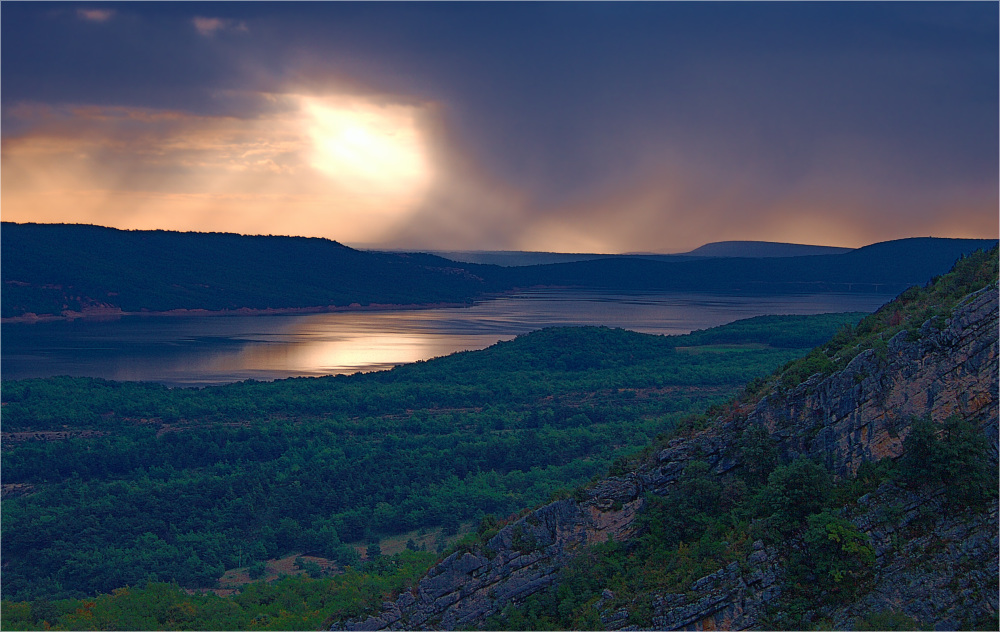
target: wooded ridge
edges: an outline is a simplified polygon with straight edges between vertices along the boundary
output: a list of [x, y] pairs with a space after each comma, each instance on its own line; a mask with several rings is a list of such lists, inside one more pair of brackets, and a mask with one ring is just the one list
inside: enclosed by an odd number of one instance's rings
[[87, 225], [3, 223], [1, 228], [2, 318], [70, 317], [193, 310], [312, 310], [440, 304], [467, 304], [497, 292], [537, 286], [565, 286], [621, 290], [727, 292], [777, 294], [812, 292], [899, 292], [947, 271], [958, 257], [994, 244], [996, 240], [906, 239], [876, 244], [841, 254], [772, 258], [716, 258], [670, 261], [631, 256], [512, 268], [458, 262], [423, 253], [385, 253], [354, 250], [328, 239], [161, 231], [126, 231]]

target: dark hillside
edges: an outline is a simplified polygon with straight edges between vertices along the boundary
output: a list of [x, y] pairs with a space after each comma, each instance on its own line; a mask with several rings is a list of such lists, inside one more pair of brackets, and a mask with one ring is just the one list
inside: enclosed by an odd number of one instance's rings
[[489, 293], [536, 286], [571, 286], [603, 289], [726, 292], [778, 294], [808, 292], [899, 292], [947, 271], [959, 256], [996, 243], [990, 240], [912, 239], [877, 244], [843, 254], [762, 258], [693, 258], [649, 259], [642, 256], [612, 257], [566, 263], [513, 267], [454, 262], [431, 254], [362, 252], [327, 239], [161, 231], [125, 231], [86, 225], [4, 224], [0, 230], [0, 271], [2, 278], [2, 318], [31, 314], [67, 317], [178, 310], [319, 310], [377, 305], [466, 304]]
[[481, 524], [478, 537], [437, 565], [376, 616], [334, 621], [334, 629], [988, 629], [998, 628], [997, 428], [999, 385], [997, 248], [965, 258], [927, 288], [916, 288], [764, 380], [757, 381], [711, 416], [693, 416], [638, 455], [617, 461], [607, 477], [514, 520]]
[[482, 292], [497, 289], [476, 273], [480, 266], [457, 264], [435, 256], [361, 252], [326, 239], [160, 231], [125, 231], [85, 225], [2, 224], [3, 317], [27, 313], [58, 314], [66, 310], [78, 312], [101, 307], [131, 312], [188, 309], [220, 310], [246, 308], [256, 309], [387, 304], [465, 303]]
[[665, 262], [620, 257], [589, 261], [518, 268], [520, 283], [524, 285], [546, 284], [643, 290], [701, 291], [717, 291], [774, 294], [809, 292], [833, 292], [870, 291], [898, 293], [913, 285], [922, 285], [935, 276], [947, 272], [959, 257], [996, 244], [995, 240], [916, 238], [879, 243], [842, 254], [767, 258], [716, 258], [699, 261]]

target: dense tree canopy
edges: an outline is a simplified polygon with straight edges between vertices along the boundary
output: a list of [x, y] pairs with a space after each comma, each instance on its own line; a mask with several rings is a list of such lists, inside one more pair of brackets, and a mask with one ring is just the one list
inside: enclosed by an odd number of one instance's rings
[[646, 444], [686, 415], [722, 400], [747, 381], [766, 374], [862, 315], [758, 318], [686, 336], [664, 337], [604, 328], [561, 328], [544, 330], [476, 352], [467, 352], [374, 374], [243, 383], [199, 389], [76, 378], [23, 380], [3, 384], [3, 480], [20, 491], [3, 502], [4, 595], [20, 599], [88, 595], [148, 581], [175, 581], [187, 587], [211, 586], [224, 570], [289, 553], [311, 553], [347, 564], [357, 561], [354, 549], [345, 545], [425, 528], [449, 527], [491, 514], [504, 516], [604, 473], [613, 460]]

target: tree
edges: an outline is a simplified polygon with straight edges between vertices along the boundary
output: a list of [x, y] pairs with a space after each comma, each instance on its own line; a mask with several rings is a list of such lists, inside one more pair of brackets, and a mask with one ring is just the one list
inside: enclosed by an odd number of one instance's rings
[[758, 495], [758, 510], [765, 519], [771, 536], [786, 535], [801, 525], [806, 516], [821, 511], [830, 500], [833, 488], [830, 473], [823, 467], [809, 459], [803, 457], [786, 465], [777, 467], [768, 477], [768, 482]]
[[961, 507], [980, 507], [996, 495], [997, 461], [990, 456], [986, 438], [977, 426], [957, 415], [951, 415], [939, 425], [927, 418], [913, 420], [911, 430], [903, 445], [904, 450], [900, 465], [901, 481], [908, 486], [945, 487], [947, 500], [950, 504]]

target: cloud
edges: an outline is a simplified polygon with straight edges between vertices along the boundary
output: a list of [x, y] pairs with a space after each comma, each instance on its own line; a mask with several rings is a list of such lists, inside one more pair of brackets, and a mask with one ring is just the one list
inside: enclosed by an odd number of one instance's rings
[[[940, 30], [933, 20], [914, 32], [866, 4], [738, 5], [721, 12], [712, 3], [559, 4], [236, 3], [196, 18], [186, 4], [130, 5], [134, 29], [81, 29], [72, 7], [33, 31], [29, 19], [8, 20], [5, 67], [3, 217], [25, 221], [90, 221], [118, 226], [315, 235], [378, 247], [679, 252], [722, 239], [782, 240], [847, 246], [911, 235], [995, 236], [997, 199], [995, 31]], [[99, 106], [20, 108], [24, 100]], [[969, 25], [997, 14], [972, 3]], [[31, 3], [14, 3], [4, 14], [28, 15]], [[255, 37], [225, 37], [249, 26]]]
[[379, 95], [280, 93], [241, 95], [258, 113], [236, 117], [128, 107], [18, 105], [7, 110], [19, 133], [3, 135], [1, 180], [4, 219], [12, 221], [92, 223], [130, 229], [162, 229], [321, 236], [358, 246], [428, 249], [514, 249], [574, 252], [680, 252], [714, 240], [745, 239], [851, 246], [916, 235], [979, 237], [997, 235], [995, 182], [964, 182], [931, 188], [908, 182], [887, 165], [891, 157], [862, 138], [845, 138], [815, 148], [796, 175], [778, 182], [766, 166], [714, 161], [709, 154], [663, 152], [637, 161], [631, 177], [597, 184], [584, 195], [553, 200], [501, 178], [472, 158], [445, 105]]
[[116, 11], [111, 9], [96, 9], [78, 8], [75, 13], [79, 19], [86, 21], [101, 23], [108, 21], [116, 14]]
[[208, 37], [212, 36], [220, 31], [230, 31], [247, 32], [248, 28], [245, 22], [222, 18], [194, 17], [192, 23], [200, 35]]
[[422, 202], [433, 173], [411, 173], [414, 164], [430, 170], [429, 158], [420, 156], [427, 141], [421, 125], [422, 109], [414, 105], [380, 103], [355, 97], [308, 97], [287, 93], [268, 96], [281, 105], [249, 117], [197, 115], [182, 112], [123, 107], [75, 106], [59, 108], [23, 105], [8, 112], [30, 130], [2, 138], [2, 189], [4, 218], [13, 221], [93, 223], [117, 227], [322, 236], [349, 242], [377, 242]]
[[796, 172], [775, 174], [773, 165], [736, 160], [718, 160], [712, 151], [652, 154], [634, 157], [633, 176], [595, 184], [583, 194], [554, 200], [501, 180], [470, 161], [460, 144], [453, 137], [439, 149], [440, 184], [419, 211], [409, 217], [384, 243], [395, 247], [439, 249], [512, 249], [542, 251], [615, 253], [630, 252], [683, 252], [716, 240], [757, 240], [857, 247], [874, 242], [921, 235], [973, 238], [997, 236], [997, 183], [975, 179], [948, 185], [918, 183], [892, 166], [892, 155], [875, 143], [859, 138], [817, 144]]
[[[797, 3], [717, 5], [710, 3], [472, 3], [235, 3], [195, 9], [184, 3], [132, 4], [127, 12], [134, 29], [78, 29], [86, 4], [60, 10], [69, 20], [36, 19], [33, 2], [5, 5], [4, 149], [4, 167], [21, 170], [23, 182], [5, 174], [4, 215], [15, 212], [14, 195], [38, 200], [56, 190], [108, 191], [109, 208], [137, 207], [129, 222], [172, 201], [188, 209], [202, 203], [205, 223], [228, 214], [267, 224], [266, 204], [285, 204], [290, 219], [316, 208], [316, 221], [302, 229], [341, 240], [364, 239], [402, 247], [681, 250], [723, 238], [785, 239], [848, 245], [911, 233], [984, 230], [995, 235], [997, 190], [996, 39], [996, 5], [931, 6]], [[373, 119], [306, 115], [300, 95], [325, 99], [352, 94]], [[48, 112], [45, 121], [13, 114], [21, 101], [105, 105]], [[369, 217], [365, 232], [333, 217]], [[279, 217], [270, 226], [273, 232], [292, 232]], [[245, 191], [260, 191], [260, 202], [238, 198]], [[249, 27], [255, 37], [225, 37]], [[43, 189], [46, 178], [62, 189]], [[380, 131], [388, 121], [395, 137]], [[230, 229], [248, 230], [249, 220]]]

